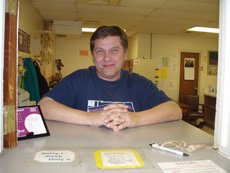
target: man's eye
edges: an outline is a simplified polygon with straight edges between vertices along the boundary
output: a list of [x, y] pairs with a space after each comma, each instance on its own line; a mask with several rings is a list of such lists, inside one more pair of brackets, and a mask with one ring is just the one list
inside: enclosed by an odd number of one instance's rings
[[119, 49], [111, 49], [111, 53], [114, 54], [118, 53], [119, 51]]
[[102, 52], [102, 50], [97, 50], [94, 52], [98, 53]]
[[100, 50], [96, 50], [95, 52], [97, 55], [101, 55], [104, 54], [104, 50], [98, 49]]

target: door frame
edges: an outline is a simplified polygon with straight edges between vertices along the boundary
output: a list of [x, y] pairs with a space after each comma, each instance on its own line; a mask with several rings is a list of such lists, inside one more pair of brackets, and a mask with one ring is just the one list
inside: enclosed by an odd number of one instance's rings
[[[0, 153], [2, 153], [3, 149], [4, 142], [3, 141], [3, 81], [4, 57], [4, 43], [5, 23], [5, 8], [0, 8], [0, 41]], [[5, 0], [0, 0], [0, 5], [1, 7], [5, 7]]]

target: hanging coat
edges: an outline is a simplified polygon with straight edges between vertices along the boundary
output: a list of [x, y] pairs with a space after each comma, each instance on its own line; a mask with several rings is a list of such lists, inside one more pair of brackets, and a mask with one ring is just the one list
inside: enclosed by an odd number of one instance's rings
[[24, 61], [24, 66], [26, 70], [24, 76], [24, 89], [28, 91], [30, 94], [30, 100], [32, 101], [36, 101], [37, 104], [40, 99], [40, 96], [38, 80], [36, 70], [34, 66], [33, 62], [31, 58], [25, 58]]

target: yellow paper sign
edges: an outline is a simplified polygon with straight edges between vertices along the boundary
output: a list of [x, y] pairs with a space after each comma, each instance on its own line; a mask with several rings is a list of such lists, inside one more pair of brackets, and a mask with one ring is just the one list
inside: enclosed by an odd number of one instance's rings
[[99, 150], [94, 153], [95, 158], [97, 167], [103, 169], [122, 169], [127, 168], [125, 169], [132, 168], [142, 168], [144, 165], [144, 163], [137, 151], [130, 149], [118, 149], [116, 150]]

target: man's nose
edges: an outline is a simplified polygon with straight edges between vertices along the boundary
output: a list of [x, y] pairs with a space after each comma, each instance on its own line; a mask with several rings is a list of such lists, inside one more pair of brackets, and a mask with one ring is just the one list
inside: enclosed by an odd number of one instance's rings
[[110, 51], [106, 51], [105, 54], [105, 58], [104, 56], [105, 61], [107, 61], [111, 60], [111, 55]]

